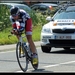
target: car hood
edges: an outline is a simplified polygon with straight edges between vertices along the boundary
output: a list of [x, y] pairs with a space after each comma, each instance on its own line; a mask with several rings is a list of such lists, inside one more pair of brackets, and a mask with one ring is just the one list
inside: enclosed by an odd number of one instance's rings
[[50, 29], [55, 29], [56, 28], [57, 29], [62, 28], [60, 29], [65, 28], [71, 29], [71, 28], [75, 29], [75, 19], [58, 19], [54, 21], [51, 21], [43, 26], [48, 27], [50, 27]]

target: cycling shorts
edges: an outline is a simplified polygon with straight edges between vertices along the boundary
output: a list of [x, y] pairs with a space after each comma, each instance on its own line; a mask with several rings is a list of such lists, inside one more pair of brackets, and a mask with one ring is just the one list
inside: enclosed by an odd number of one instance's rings
[[25, 28], [26, 35], [32, 35], [32, 19], [31, 18], [29, 19], [24, 23], [26, 23]]

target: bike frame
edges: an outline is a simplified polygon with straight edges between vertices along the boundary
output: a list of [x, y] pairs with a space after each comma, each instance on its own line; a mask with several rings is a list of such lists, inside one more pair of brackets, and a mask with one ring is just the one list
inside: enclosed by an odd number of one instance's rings
[[[18, 63], [22, 71], [23, 70], [25, 73], [27, 71], [29, 62], [30, 60], [31, 64], [32, 64], [32, 59], [31, 55], [32, 53], [29, 47], [29, 44], [24, 45], [24, 43], [27, 43], [23, 41], [23, 38], [26, 38], [27, 39], [25, 34], [23, 37], [22, 33], [23, 34], [22, 32], [20, 35], [19, 33], [19, 38], [18, 42], [16, 46], [16, 52]], [[24, 52], [26, 56], [26, 64], [25, 68], [22, 67], [20, 63], [18, 55], [19, 55], [18, 52], [18, 50], [19, 42], [20, 44], [23, 48]], [[38, 67], [38, 65], [34, 66], [34, 65], [31, 66], [33, 66], [34, 69], [36, 70]], [[20, 57], [21, 59], [21, 54], [20, 52]], [[10, 34], [8, 37], [11, 36]], [[27, 48], [28, 48], [28, 49], [27, 50]], [[22, 57], [23, 57], [23, 56], [22, 55]]]
[[[24, 46], [27, 53], [28, 59], [30, 62], [31, 60], [31, 52], [29, 48], [29, 44]], [[21, 47], [24, 43], [27, 43], [23, 41], [23, 38], [26, 38], [26, 36], [19, 35], [19, 42], [21, 43]], [[28, 48], [28, 49], [27, 50], [27, 48]]]
[[21, 44], [25, 42], [23, 42], [23, 38], [26, 38], [26, 36], [25, 36], [20, 35], [19, 38], [19, 42], [21, 42]]

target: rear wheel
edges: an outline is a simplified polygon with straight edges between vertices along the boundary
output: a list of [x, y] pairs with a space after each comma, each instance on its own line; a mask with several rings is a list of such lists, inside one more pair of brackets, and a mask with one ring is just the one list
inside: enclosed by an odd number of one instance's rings
[[46, 53], [50, 53], [51, 49], [51, 47], [43, 46], [41, 46], [42, 51]]

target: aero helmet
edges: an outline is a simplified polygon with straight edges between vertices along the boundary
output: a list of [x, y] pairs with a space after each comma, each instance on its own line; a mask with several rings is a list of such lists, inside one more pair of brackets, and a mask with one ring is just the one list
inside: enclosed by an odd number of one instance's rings
[[18, 7], [12, 6], [14, 7], [11, 7], [10, 11], [11, 15], [14, 15], [19, 14], [19, 7]]

